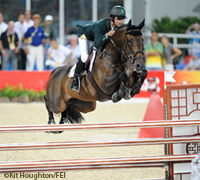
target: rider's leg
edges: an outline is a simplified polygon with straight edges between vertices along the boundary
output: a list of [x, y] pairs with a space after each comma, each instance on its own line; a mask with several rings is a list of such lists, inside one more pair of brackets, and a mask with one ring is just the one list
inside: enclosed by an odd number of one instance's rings
[[80, 48], [81, 56], [81, 60], [80, 60], [77, 62], [74, 76], [73, 81], [70, 87], [73, 90], [78, 92], [79, 89], [78, 84], [78, 79], [83, 71], [84, 70], [84, 66], [86, 61], [88, 57], [88, 50], [87, 43], [87, 39], [84, 39], [80, 38], [78, 39]]

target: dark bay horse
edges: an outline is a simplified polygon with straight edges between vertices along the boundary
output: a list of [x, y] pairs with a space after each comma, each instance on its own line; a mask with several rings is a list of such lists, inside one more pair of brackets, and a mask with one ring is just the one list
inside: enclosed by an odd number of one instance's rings
[[80, 82], [80, 91], [78, 93], [70, 89], [70, 86], [73, 80], [68, 75], [73, 65], [67, 65], [56, 68], [52, 73], [49, 79], [46, 90], [46, 94], [44, 98], [47, 110], [48, 110], [49, 118], [48, 124], [55, 124], [53, 113], [61, 113], [61, 117], [60, 124], [73, 123], [82, 123], [83, 118], [80, 112], [85, 113], [90, 112], [95, 110], [97, 100], [102, 102], [110, 100], [117, 102], [122, 98], [129, 99], [140, 92], [140, 89], [147, 75], [147, 72], [144, 68], [144, 50], [143, 39], [141, 31], [144, 25], [144, 19], [138, 26], [132, 25], [130, 20], [128, 24], [116, 30], [115, 34], [111, 37], [106, 46], [103, 50], [97, 50], [95, 63], [94, 62], [92, 71], [81, 77]]

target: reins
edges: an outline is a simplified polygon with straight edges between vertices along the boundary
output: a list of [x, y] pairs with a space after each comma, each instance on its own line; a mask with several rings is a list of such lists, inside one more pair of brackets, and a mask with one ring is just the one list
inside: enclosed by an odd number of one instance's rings
[[[142, 59], [146, 58], [144, 56], [144, 50], [138, 50], [135, 52], [133, 52], [133, 51], [127, 41], [128, 41], [127, 34], [131, 34], [134, 31], [134, 34], [135, 32], [138, 36], [139, 34], [140, 33], [142, 33], [138, 30], [130, 30], [128, 31], [127, 31], [125, 36], [126, 36], [125, 42], [126, 44], [125, 50], [121, 49], [123, 48], [118, 47], [116, 43], [113, 40], [111, 36], [110, 39], [110, 40], [114, 47], [122, 54], [125, 59], [129, 61], [133, 64], [137, 59], [141, 59], [142, 57]], [[128, 46], [129, 49], [131, 53], [128, 56], [125, 51], [127, 46]], [[136, 57], [135, 57], [137, 53], [142, 53], [142, 56]], [[126, 60], [123, 64], [123, 67], [127, 62]], [[138, 33], [136, 32], [140, 32]]]

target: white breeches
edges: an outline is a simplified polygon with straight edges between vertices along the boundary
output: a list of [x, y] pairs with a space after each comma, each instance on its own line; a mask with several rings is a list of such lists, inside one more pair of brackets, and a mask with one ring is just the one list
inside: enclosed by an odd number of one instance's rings
[[79, 44], [81, 55], [81, 60], [84, 64], [85, 63], [88, 57], [88, 50], [87, 39], [84, 39], [78, 38]]

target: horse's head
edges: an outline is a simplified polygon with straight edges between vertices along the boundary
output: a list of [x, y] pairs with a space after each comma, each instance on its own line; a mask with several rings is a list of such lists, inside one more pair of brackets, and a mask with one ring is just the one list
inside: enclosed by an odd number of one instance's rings
[[120, 87], [121, 88], [118, 92], [114, 94], [112, 98], [113, 102], [117, 102], [118, 101], [118, 97], [122, 97], [120, 91], [125, 93], [126, 94], [122, 96], [126, 99], [129, 99], [139, 92], [140, 89], [138, 89], [142, 84], [147, 75], [147, 73], [145, 69], [145, 63], [144, 50], [143, 39], [141, 31], [144, 25], [144, 20], [137, 26], [131, 24], [131, 19], [128, 24], [123, 37], [124, 41], [122, 48], [125, 51], [121, 51], [122, 57], [121, 59], [123, 64], [123, 71], [120, 75], [119, 78], [121, 81], [124, 88]]
[[134, 66], [134, 70], [138, 73], [139, 73], [143, 70], [145, 66], [144, 51], [143, 39], [141, 31], [144, 25], [144, 20], [137, 26], [131, 24], [131, 20], [130, 20], [127, 27], [125, 35], [126, 35], [126, 39], [124, 44], [126, 53], [128, 58], [127, 59], [126, 66]]
[[[108, 59], [103, 67], [108, 67], [108, 75], [113, 73], [112, 78], [114, 76], [117, 81], [111, 81], [114, 83], [110, 83], [116, 90], [116, 86], [113, 86], [113, 84], [121, 82], [119, 89], [119, 91], [114, 93], [112, 97], [113, 102], [117, 102], [120, 98], [125, 97], [123, 98], [129, 99], [136, 93], [135, 86], [141, 87], [142, 82], [143, 84], [143, 79], [145, 79], [147, 73], [145, 69], [145, 63], [143, 39], [141, 30], [144, 25], [144, 20], [137, 26], [131, 24], [131, 19], [128, 24], [120, 27], [115, 28], [116, 31], [114, 35], [109, 38], [110, 40], [108, 45], [106, 49], [102, 54], [100, 58], [104, 55]], [[138, 93], [140, 92], [136, 87]], [[112, 70], [110, 69], [112, 64]], [[124, 94], [125, 91], [125, 96]]]

